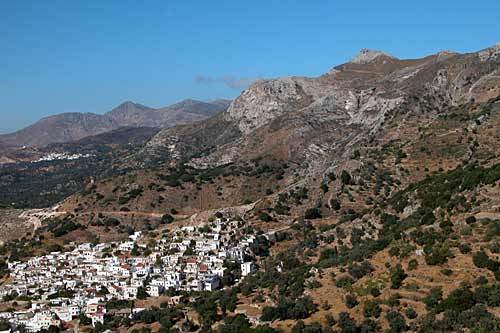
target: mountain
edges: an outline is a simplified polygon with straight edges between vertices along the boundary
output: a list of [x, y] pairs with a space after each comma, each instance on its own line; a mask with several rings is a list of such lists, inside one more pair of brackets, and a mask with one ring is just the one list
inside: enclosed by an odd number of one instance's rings
[[[497, 118], [486, 115], [486, 110], [497, 109], [495, 100], [500, 94], [500, 82], [498, 73], [500, 45], [473, 53], [463, 54], [445, 51], [418, 59], [399, 59], [379, 51], [362, 50], [352, 61], [338, 66], [317, 78], [289, 77], [255, 82], [231, 103], [227, 110], [203, 121], [162, 129], [136, 151], [116, 163], [137, 170], [137, 185], [144, 188], [143, 195], [128, 203], [130, 210], [152, 212], [173, 207], [191, 214], [211, 208], [237, 206], [245, 202], [276, 201], [277, 194], [298, 187], [319, 188], [330, 180], [329, 175], [340, 175], [344, 170], [359, 177], [363, 169], [374, 163], [381, 172], [390, 172], [400, 183], [391, 182], [387, 187], [388, 195], [411, 181], [421, 179], [430, 170], [446, 170], [490, 156], [494, 157], [498, 149], [497, 141], [483, 134], [497, 127]], [[390, 168], [374, 159], [380, 153], [380, 158], [401, 160], [404, 155], [413, 163], [412, 172], [408, 177], [389, 159]], [[302, 204], [330, 206], [331, 195], [311, 190]], [[90, 209], [97, 209], [99, 202], [76, 196], [65, 201], [62, 207], [70, 211], [84, 200]], [[155, 202], [156, 188], [165, 188], [161, 202]], [[106, 201], [107, 208], [121, 209], [120, 202]], [[452, 121], [460, 112], [464, 113], [462, 125]], [[451, 135], [465, 127], [473, 134]], [[115, 184], [125, 183], [128, 176], [110, 181]], [[104, 196], [112, 188], [108, 185], [98, 190]], [[300, 215], [304, 205], [295, 210]], [[450, 132], [439, 130], [440, 125]], [[361, 162], [359, 155], [368, 159]]]
[[[498, 78], [498, 51], [500, 47], [496, 46], [476, 53], [466, 54], [443, 52], [420, 59], [400, 60], [379, 51], [362, 50], [351, 62], [337, 66], [327, 73], [317, 78], [294, 77], [257, 81], [233, 101], [226, 111], [200, 124], [164, 129], [149, 142], [143, 152], [143, 160], [167, 160], [172, 156], [182, 159], [201, 153], [207, 155], [193, 161], [195, 165], [214, 165], [235, 161], [240, 158], [246, 159], [266, 153], [294, 159], [315, 162], [318, 146], [323, 155], [328, 156], [338, 148], [348, 148], [360, 140], [373, 140], [374, 135], [387, 129], [387, 121], [396, 118], [411, 119], [436, 115], [452, 107], [469, 103], [482, 103], [499, 95]], [[258, 148], [261, 143], [265, 147], [264, 151]], [[218, 147], [215, 151], [207, 152], [212, 147]], [[346, 136], [337, 137], [344, 131]], [[293, 147], [300, 143], [301, 149]], [[310, 149], [315, 150], [315, 154], [310, 154]]]
[[167, 107], [156, 109], [132, 102], [124, 102], [112, 110], [102, 115], [87, 113], [66, 113], [44, 118], [33, 125], [11, 134], [0, 135], [0, 146], [29, 146], [42, 147], [52, 143], [71, 142], [89, 136], [95, 135], [123, 127], [150, 127], [163, 128], [202, 120], [227, 108], [228, 102], [204, 102], [192, 100], [186, 100]]
[[[318, 77], [289, 77], [257, 81], [239, 95], [226, 110], [201, 121], [165, 128], [133, 146], [124, 145], [102, 162], [80, 162], [97, 164], [105, 177], [87, 179], [76, 193], [56, 171], [49, 185], [40, 177], [33, 177], [39, 189], [30, 193], [31, 178], [4, 172], [0, 178], [4, 183], [0, 205], [8, 206], [17, 199], [10, 192], [12, 178], [27, 187], [17, 195], [36, 202], [56, 188], [63, 194], [73, 192], [44, 213], [64, 216], [43, 221], [33, 240], [8, 244], [7, 249], [18, 256], [35, 251], [48, 253], [56, 244], [73, 248], [74, 243], [127, 239], [133, 231], [143, 230], [143, 254], [154, 254], [156, 242], [189, 243], [188, 248], [201, 248], [197, 241], [185, 242], [185, 232], [174, 228], [195, 225], [197, 234], [214, 232], [217, 218], [228, 217], [244, 227], [236, 233], [223, 234], [234, 244], [254, 240], [244, 258], [256, 263], [257, 271], [243, 278], [238, 261], [224, 260], [223, 291], [197, 294], [196, 300], [178, 305], [188, 317], [189, 326], [206, 331], [337, 332], [496, 332], [500, 326], [499, 298], [500, 260], [500, 44], [477, 52], [462, 54], [446, 51], [416, 59], [399, 59], [383, 52], [364, 49], [349, 62], [337, 66]], [[159, 309], [154, 307], [147, 315], [117, 324], [124, 329], [151, 324]], [[60, 168], [69, 172], [82, 164], [74, 161]], [[193, 252], [185, 250], [178, 261], [187, 261]], [[88, 168], [80, 167], [79, 178], [88, 176]], [[56, 166], [48, 161], [41, 171], [53, 170]], [[182, 253], [174, 244], [171, 253]]]

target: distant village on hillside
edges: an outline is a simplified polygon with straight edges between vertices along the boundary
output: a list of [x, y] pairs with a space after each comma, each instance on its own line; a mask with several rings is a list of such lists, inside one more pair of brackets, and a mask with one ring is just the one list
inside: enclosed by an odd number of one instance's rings
[[[108, 302], [125, 301], [155, 297], [165, 294], [171, 295], [169, 302], [173, 305], [181, 301], [182, 297], [190, 292], [211, 291], [222, 288], [227, 277], [225, 263], [229, 261], [240, 266], [241, 272], [237, 278], [246, 276], [257, 270], [250, 247], [259, 236], [244, 233], [245, 221], [218, 217], [211, 222], [200, 227], [186, 226], [178, 228], [158, 239], [147, 239], [139, 232], [130, 235], [128, 240], [116, 243], [82, 244], [75, 246], [73, 250], [66, 252], [53, 252], [47, 255], [32, 258], [25, 262], [17, 261], [7, 263], [11, 278], [0, 288], [0, 296], [5, 300], [24, 297], [31, 300], [31, 308], [27, 310], [0, 312], [0, 318], [9, 322], [13, 328], [24, 327], [27, 332], [37, 332], [52, 327], [66, 327], [73, 322], [95, 325], [103, 324]], [[145, 309], [131, 307], [115, 311], [111, 314], [132, 317]]]

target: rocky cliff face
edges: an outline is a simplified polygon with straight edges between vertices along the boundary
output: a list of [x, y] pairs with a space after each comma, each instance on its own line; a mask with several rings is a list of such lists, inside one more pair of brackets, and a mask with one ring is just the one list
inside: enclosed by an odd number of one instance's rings
[[[204, 150], [185, 143], [192, 142], [192, 136], [199, 132], [196, 128], [168, 129], [160, 132], [148, 145], [144, 153], [145, 158], [154, 155], [158, 158], [169, 159], [174, 156], [178, 159], [185, 159], [184, 151], [202, 153], [203, 157], [197, 157], [193, 162], [197, 166], [217, 165], [254, 155], [255, 149], [266, 149], [278, 145], [282, 148], [302, 142], [329, 141], [327, 136], [349, 128], [356, 128], [355, 132], [365, 133], [360, 137], [375, 133], [394, 112], [417, 115], [424, 113], [438, 114], [448, 107], [473, 101], [484, 102], [500, 94], [500, 88], [498, 45], [476, 53], [466, 54], [443, 52], [419, 59], [401, 60], [378, 51], [363, 50], [350, 62], [336, 67], [324, 75], [316, 78], [294, 77], [257, 81], [240, 94], [221, 115], [220, 128], [216, 122], [205, 140]], [[164, 143], [173, 140], [184, 144], [169, 144], [169, 151], [165, 155]], [[227, 127], [238, 129], [229, 136], [225, 135]], [[257, 147], [259, 143], [266, 142], [267, 146]], [[290, 155], [299, 154], [289, 151]]]

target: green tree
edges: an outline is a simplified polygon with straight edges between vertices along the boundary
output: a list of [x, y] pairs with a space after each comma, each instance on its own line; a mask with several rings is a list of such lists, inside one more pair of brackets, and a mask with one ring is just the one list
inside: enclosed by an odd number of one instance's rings
[[395, 289], [399, 289], [401, 286], [403, 281], [406, 279], [407, 275], [401, 265], [402, 264], [398, 264], [392, 271], [391, 274], [391, 288]]

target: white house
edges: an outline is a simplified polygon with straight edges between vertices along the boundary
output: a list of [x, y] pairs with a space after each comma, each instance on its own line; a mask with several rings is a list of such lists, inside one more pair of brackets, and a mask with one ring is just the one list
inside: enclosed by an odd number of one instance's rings
[[241, 273], [243, 277], [248, 275], [252, 273], [256, 270], [256, 268], [253, 262], [245, 262], [241, 264]]

